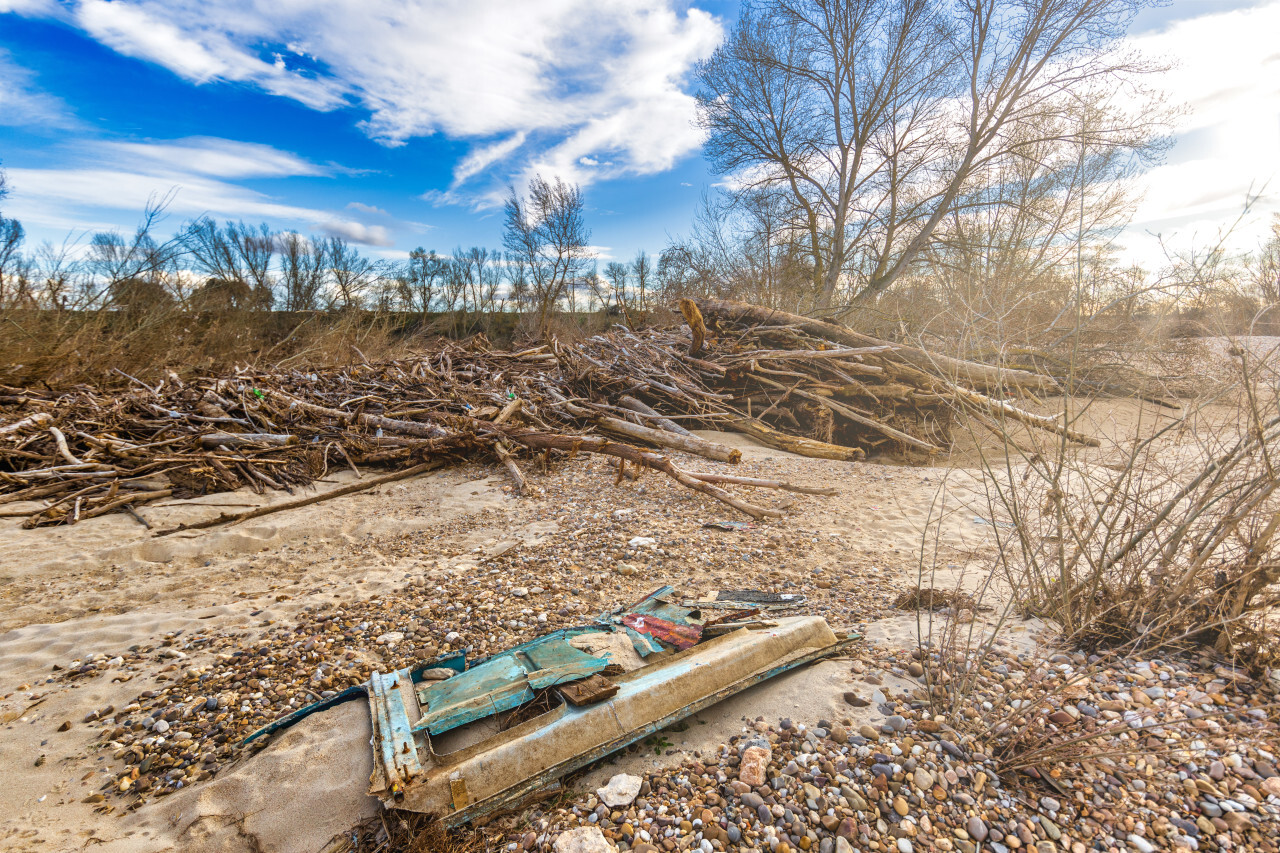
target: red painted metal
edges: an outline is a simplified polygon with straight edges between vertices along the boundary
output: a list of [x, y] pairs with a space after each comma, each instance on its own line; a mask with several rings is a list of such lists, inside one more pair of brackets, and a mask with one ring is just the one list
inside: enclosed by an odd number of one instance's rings
[[648, 613], [629, 612], [623, 615], [622, 620], [623, 624], [639, 633], [650, 635], [681, 650], [688, 649], [700, 641], [703, 626], [677, 623]]

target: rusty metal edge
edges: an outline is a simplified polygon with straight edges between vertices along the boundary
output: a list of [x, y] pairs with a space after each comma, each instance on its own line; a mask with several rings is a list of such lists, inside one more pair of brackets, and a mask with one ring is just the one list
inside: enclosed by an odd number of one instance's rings
[[534, 791], [613, 752], [617, 751], [686, 717], [746, 689], [783, 673], [840, 653], [852, 647], [861, 636], [851, 634], [844, 640], [747, 677], [609, 742], [566, 760], [514, 787], [440, 818], [445, 827], [456, 827], [470, 822], [519, 801]]

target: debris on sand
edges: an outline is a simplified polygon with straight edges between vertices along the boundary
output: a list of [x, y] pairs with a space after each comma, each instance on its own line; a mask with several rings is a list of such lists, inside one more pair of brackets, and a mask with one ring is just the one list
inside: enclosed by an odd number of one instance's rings
[[[619, 479], [652, 469], [756, 519], [781, 516], [780, 510], [746, 501], [725, 486], [830, 494], [830, 490], [797, 487], [785, 482], [685, 470], [650, 447], [734, 463], [740, 451], [691, 434], [690, 427], [742, 432], [770, 446], [813, 457], [853, 461], [871, 451], [934, 454], [948, 447], [955, 411], [962, 409], [1015, 420], [1090, 445], [1097, 441], [1069, 430], [1055, 419], [1023, 411], [1002, 398], [1005, 390], [1051, 391], [1059, 386], [1051, 376], [958, 360], [870, 337], [838, 325], [738, 303], [706, 299], [683, 306], [701, 330], [697, 355], [691, 354], [688, 328], [630, 330], [621, 327], [581, 342], [547, 344], [515, 352], [494, 350], [482, 339], [437, 345], [415, 358], [315, 370], [240, 369], [225, 375], [182, 378], [172, 372], [154, 386], [133, 378], [124, 390], [78, 386], [60, 391], [0, 387], [0, 504], [39, 501], [39, 507], [18, 509], [26, 527], [64, 525], [114, 512], [127, 512], [149, 527], [139, 508], [150, 502], [241, 489], [294, 491], [338, 468], [349, 468], [361, 478], [342, 490], [220, 517], [181, 529], [217, 526], [311, 503], [423, 472], [457, 457], [485, 457], [503, 464], [517, 493], [528, 486], [519, 458], [557, 453], [593, 453], [615, 458]], [[366, 478], [362, 468], [390, 468], [393, 473]]]

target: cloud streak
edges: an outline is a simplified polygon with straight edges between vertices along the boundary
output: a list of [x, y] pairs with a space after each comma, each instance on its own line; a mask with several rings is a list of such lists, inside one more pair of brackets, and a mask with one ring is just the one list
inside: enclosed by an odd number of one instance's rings
[[[169, 197], [166, 213], [186, 218], [207, 215], [217, 218], [264, 220], [276, 225], [311, 228], [358, 243], [382, 247], [394, 244], [386, 225], [369, 226], [328, 211], [292, 205], [234, 182], [238, 179], [303, 177], [327, 174], [323, 168], [292, 154], [268, 146], [204, 137], [161, 142], [141, 143], [101, 142], [80, 145], [67, 168], [7, 168], [14, 195], [6, 201], [6, 213], [29, 223], [70, 231], [111, 229], [114, 211], [135, 216], [155, 200]], [[353, 203], [352, 208], [367, 213], [366, 207]]]

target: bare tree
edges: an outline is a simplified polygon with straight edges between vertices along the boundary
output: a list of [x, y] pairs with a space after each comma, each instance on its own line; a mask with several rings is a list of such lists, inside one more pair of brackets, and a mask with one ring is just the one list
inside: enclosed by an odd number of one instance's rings
[[285, 297], [285, 311], [309, 311], [318, 309], [325, 284], [328, 261], [326, 244], [324, 240], [309, 239], [295, 232], [287, 232], [277, 237], [277, 245], [280, 257], [280, 285]]
[[1125, 134], [1162, 127], [1151, 111], [1105, 104], [1103, 93], [1134, 83], [1154, 67], [1114, 47], [1143, 0], [960, 0], [952, 5], [913, 0], [762, 0], [749, 6], [725, 44], [698, 68], [700, 121], [708, 132], [707, 152], [721, 173], [731, 173], [744, 189], [775, 188], [785, 193], [794, 221], [804, 228], [817, 309], [830, 309], [844, 278], [852, 278], [854, 298], [872, 298], [890, 287], [916, 262], [937, 228], [981, 172], [994, 162], [1020, 157], [1038, 138], [1020, 130], [1037, 118], [1060, 113], [1072, 100], [1089, 96], [1104, 118], [1096, 122], [1094, 135]]
[[96, 296], [105, 296], [110, 303], [141, 311], [172, 302], [173, 262], [182, 250], [177, 237], [160, 244], [151, 233], [172, 196], [150, 198], [144, 212], [142, 220], [132, 235], [127, 236], [118, 231], [96, 232], [89, 241], [88, 266], [98, 285]]
[[631, 273], [634, 277], [635, 285], [635, 293], [634, 304], [641, 311], [648, 310], [648, 290], [651, 286], [652, 268], [649, 256], [641, 249], [636, 255], [631, 264]]
[[265, 224], [250, 226], [242, 222], [226, 222], [221, 228], [211, 218], [205, 217], [189, 223], [180, 236], [181, 244], [196, 268], [212, 279], [220, 280], [229, 286], [233, 283], [242, 285], [251, 292], [251, 297], [244, 302], [261, 309], [268, 309], [274, 303], [276, 282], [273, 265], [278, 239]]
[[1275, 214], [1273, 218], [1270, 235], [1259, 248], [1258, 252], [1248, 260], [1248, 271], [1254, 291], [1266, 306], [1280, 304], [1280, 214]]
[[[17, 219], [0, 216], [0, 306], [4, 306], [16, 296], [15, 291], [19, 288], [25, 272], [25, 259], [21, 253], [21, 249], [25, 235], [22, 225]], [[0, 192], [4, 191], [3, 174], [0, 171]]]
[[535, 313], [538, 331], [545, 336], [549, 330], [549, 321], [559, 302], [570, 295], [570, 288], [581, 279], [590, 256], [587, 248], [590, 232], [585, 226], [583, 197], [579, 186], [567, 184], [557, 177], [552, 183], [537, 175], [530, 182], [527, 199], [521, 197], [512, 185], [505, 207], [504, 245], [508, 253], [522, 262], [527, 284], [523, 290], [526, 306]]
[[356, 249], [340, 237], [332, 236], [324, 243], [331, 281], [336, 291], [335, 296], [342, 309], [359, 308], [364, 293], [377, 282], [381, 275], [381, 267], [377, 262], [364, 256]]
[[411, 251], [409, 260], [397, 282], [401, 301], [412, 311], [420, 314], [424, 320], [433, 309], [437, 294], [447, 273], [448, 261], [439, 257], [435, 250], [427, 251], [420, 247]]

